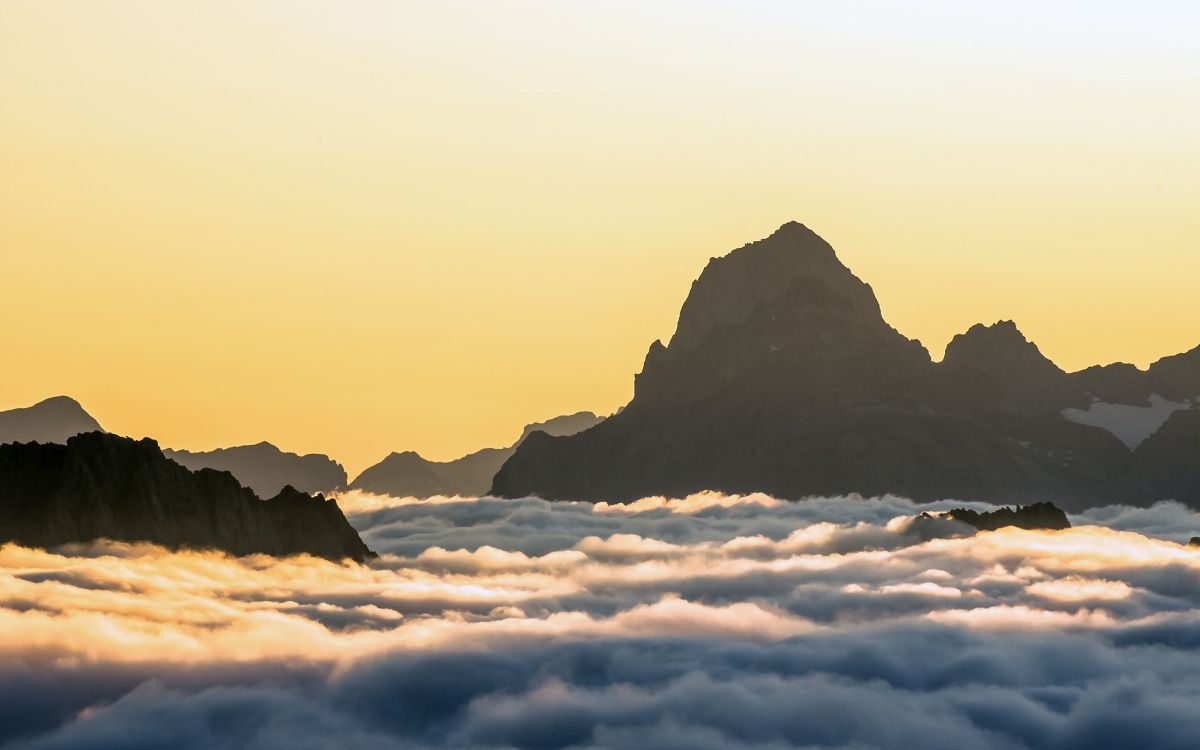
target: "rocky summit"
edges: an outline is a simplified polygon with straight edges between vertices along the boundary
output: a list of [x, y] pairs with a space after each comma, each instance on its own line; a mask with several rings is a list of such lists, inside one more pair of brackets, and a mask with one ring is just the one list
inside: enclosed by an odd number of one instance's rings
[[712, 260], [691, 287], [672, 340], [651, 345], [628, 407], [603, 422], [573, 436], [530, 435], [496, 474], [492, 493], [502, 496], [536, 495], [552, 499], [627, 501], [650, 495], [683, 496], [697, 491], [764, 492], [787, 498], [821, 495], [894, 493], [919, 500], [958, 499], [1022, 505], [1051, 500], [1069, 511], [1113, 502], [1146, 503], [1170, 497], [1199, 506], [1200, 443], [1195, 440], [1200, 390], [1200, 349], [1160, 361], [1145, 371], [1124, 364], [1067, 373], [1051, 361], [1009, 321], [973, 327], [953, 340], [941, 362], [887, 323], [871, 287], [846, 268], [829, 244], [805, 226], [792, 221], [764, 239]]
[[137, 440], [92, 431], [69, 438], [65, 444], [14, 443], [0, 446], [0, 540], [44, 547], [101, 539], [150, 542], [170, 548], [218, 549], [236, 555], [259, 553], [274, 555], [309, 554], [330, 559], [360, 561], [373, 556], [332, 499], [307, 495], [288, 486], [271, 499], [261, 500], [227, 472], [208, 469], [192, 471], [166, 458], [152, 439]]

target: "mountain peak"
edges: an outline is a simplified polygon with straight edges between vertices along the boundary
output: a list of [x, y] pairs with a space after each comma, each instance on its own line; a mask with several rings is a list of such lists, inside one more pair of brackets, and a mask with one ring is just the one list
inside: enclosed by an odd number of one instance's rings
[[1001, 320], [991, 325], [975, 324], [965, 332], [954, 337], [947, 347], [943, 362], [946, 366], [957, 369], [979, 369], [998, 373], [1018, 368], [1027, 372], [1063, 374], [1062, 370], [1042, 354], [1039, 348], [1025, 337], [1012, 320]]
[[970, 394], [969, 399], [977, 400], [982, 396], [991, 409], [1005, 412], [1013, 410], [1030, 413], [1052, 413], [1061, 407], [1062, 400], [1069, 387], [1069, 379], [1065, 372], [1045, 356], [1035, 344], [1027, 339], [1011, 320], [1003, 320], [991, 325], [976, 324], [965, 332], [954, 337], [947, 347], [941, 367], [957, 391]]
[[103, 430], [98, 422], [88, 414], [76, 399], [63, 395], [45, 399], [31, 406], [0, 412], [0, 443], [21, 442], [62, 443], [72, 436], [81, 433]]
[[831, 245], [802, 223], [788, 222], [764, 239], [752, 242], [710, 261], [693, 284], [680, 311], [676, 332], [666, 345], [651, 345], [641, 373], [635, 377], [635, 399], [675, 401], [718, 390], [750, 373], [787, 370], [798, 376], [834, 377], [831, 373], [848, 368], [878, 371], [883, 361], [892, 362], [891, 371], [930, 362], [922, 346], [902, 336], [885, 321], [873, 290], [840, 261]]
[[82, 410], [82, 405], [75, 399], [65, 395], [59, 395], [44, 399], [36, 404], [31, 408], [46, 407], [64, 407]]
[[791, 234], [807, 234], [816, 236], [815, 232], [802, 223], [794, 220], [789, 220], [780, 226], [771, 236]]
[[[1008, 320], [972, 327], [949, 344], [944, 361], [936, 366], [920, 344], [903, 336], [884, 320], [871, 288], [840, 262], [829, 244], [799, 223], [789, 221], [770, 236], [711, 261], [692, 286], [671, 342], [651, 344], [628, 407], [596, 429], [566, 438], [538, 436], [523, 443], [494, 478], [494, 495], [620, 501], [655, 495], [678, 498], [703, 489], [739, 493], [760, 491], [788, 498], [856, 492], [865, 496], [895, 493], [923, 501], [950, 498], [1026, 503], [1051, 497], [1073, 510], [1128, 496], [1168, 497], [1179, 488], [1187, 491], [1193, 476], [1162, 472], [1162, 480], [1141, 473], [1120, 441], [1091, 426], [1073, 423], [1062, 413], [1088, 398], [1079, 381], [1058, 368]], [[1161, 395], [1193, 398], [1200, 393], [1200, 353], [1158, 362], [1139, 384]], [[1190, 427], [1182, 425], [1163, 450], [1172, 468], [1195, 456]]]
[[689, 349], [698, 346], [718, 327], [744, 324], [761, 308], [775, 304], [787, 297], [785, 304], [793, 304], [797, 301], [791, 297], [813, 300], [828, 292], [858, 307], [864, 307], [878, 317], [879, 309], [872, 290], [841, 263], [831, 245], [803, 224], [793, 221], [784, 224], [768, 237], [745, 245], [721, 257], [712, 258], [694, 283], [681, 309], [677, 330], [667, 347]]

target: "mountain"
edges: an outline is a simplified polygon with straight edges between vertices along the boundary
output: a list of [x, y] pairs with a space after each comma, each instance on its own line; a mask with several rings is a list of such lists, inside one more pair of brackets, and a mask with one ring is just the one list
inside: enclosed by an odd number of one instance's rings
[[304, 493], [325, 493], [345, 488], [348, 478], [343, 467], [324, 454], [299, 455], [281, 450], [267, 441], [253, 445], [239, 446], [202, 452], [164, 449], [165, 456], [190, 469], [210, 468], [230, 472], [245, 486], [261, 497], [273, 496], [286, 486], [290, 486]]
[[351, 483], [350, 488], [398, 497], [467, 496], [479, 496], [487, 493], [499, 468], [528, 437], [535, 432], [558, 436], [572, 435], [597, 424], [603, 419], [590, 412], [584, 411], [551, 419], [544, 422], [527, 425], [518, 440], [508, 448], [487, 448], [448, 462], [430, 461], [411, 451], [390, 454], [381, 462], [367, 469]]
[[76, 434], [102, 430], [98, 422], [86, 412], [78, 402], [66, 396], [59, 396], [44, 400], [32, 406], [0, 412], [0, 444], [18, 442], [62, 442]]
[[[1023, 505], [1051, 499], [1070, 511], [1107, 503], [1175, 497], [1191, 480], [1158, 463], [1152, 476], [1137, 455], [1143, 442], [1178, 411], [1190, 411], [1200, 395], [1200, 351], [1165, 359], [1145, 371], [1118, 366], [1068, 374], [1048, 359], [1009, 321], [974, 327], [952, 340], [941, 363], [886, 322], [872, 289], [843, 265], [830, 245], [808, 228], [792, 221], [764, 239], [711, 260], [691, 287], [670, 342], [651, 344], [630, 405], [600, 424], [571, 436], [530, 435], [498, 471], [491, 491], [498, 496], [621, 501], [652, 495], [683, 496], [697, 491], [762, 492], [789, 498], [819, 495], [894, 493], [922, 500], [951, 498]], [[1155, 456], [1183, 452], [1197, 460], [1199, 448], [1184, 442], [1156, 449]], [[1178, 497], [1199, 504], [1200, 496]]]
[[347, 521], [335, 502], [286, 488], [270, 500], [261, 500], [228, 473], [205, 468], [194, 472], [165, 457], [154, 441], [131, 439], [93, 431], [71, 437], [64, 444], [20, 443], [0, 445], [0, 540], [45, 547], [104, 538], [119, 541], [146, 541], [172, 548], [211, 548], [237, 555], [260, 553], [282, 555], [305, 553], [331, 559], [363, 560], [373, 555]]

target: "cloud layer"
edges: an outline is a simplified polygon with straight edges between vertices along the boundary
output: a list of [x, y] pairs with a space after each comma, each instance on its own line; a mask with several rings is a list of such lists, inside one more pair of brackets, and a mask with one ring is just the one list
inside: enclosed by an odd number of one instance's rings
[[339, 565], [311, 558], [229, 557], [213, 553], [172, 553], [149, 545], [97, 544], [48, 551], [0, 547], [0, 745], [17, 748], [326, 748], [672, 748], [897, 747], [1014, 748], [1193, 747], [1200, 732], [1200, 550], [1178, 544], [1199, 532], [1200, 517], [1180, 505], [1096, 509], [1075, 517], [1076, 529], [1058, 532], [1007, 530], [976, 535], [956, 524], [910, 529], [909, 519], [922, 509], [901, 498], [827, 498], [787, 504], [764, 496], [699, 495], [682, 500], [647, 499], [631, 506], [444, 498], [424, 502], [354, 494], [341, 498], [349, 518], [381, 557], [368, 565]]

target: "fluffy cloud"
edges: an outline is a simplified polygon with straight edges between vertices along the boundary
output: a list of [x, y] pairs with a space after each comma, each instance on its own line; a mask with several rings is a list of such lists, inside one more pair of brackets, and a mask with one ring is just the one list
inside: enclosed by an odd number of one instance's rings
[[924, 508], [901, 498], [824, 498], [789, 504], [763, 496], [731, 497], [708, 493], [680, 500], [647, 499], [631, 506], [451, 498], [423, 502], [354, 494], [341, 499], [352, 522], [382, 557], [366, 565], [341, 565], [306, 557], [277, 560], [104, 543], [48, 551], [0, 547], [0, 743], [15, 748], [197, 747], [401, 748], [676, 748], [895, 747], [1001, 748], [1193, 747], [1200, 732], [1200, 551], [1176, 543], [1193, 535], [1197, 517], [1180, 506], [1096, 509], [1075, 517], [1077, 528], [1060, 532], [1002, 531], [970, 535], [949, 524], [933, 540], [915, 533], [906, 520]]

